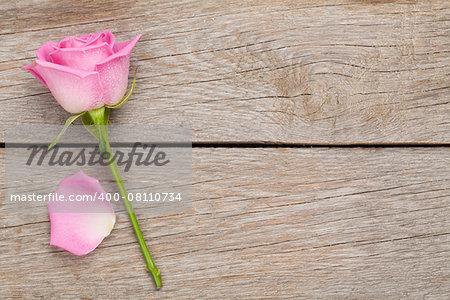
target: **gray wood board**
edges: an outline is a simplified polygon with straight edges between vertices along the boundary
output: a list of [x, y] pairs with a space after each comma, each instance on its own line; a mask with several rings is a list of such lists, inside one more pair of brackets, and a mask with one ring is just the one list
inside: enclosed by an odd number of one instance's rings
[[[120, 41], [132, 38], [140, 32], [144, 35], [132, 54], [132, 68], [139, 66], [137, 85], [131, 101], [112, 115], [115, 124], [167, 124], [193, 127], [194, 141], [255, 141], [318, 144], [381, 143], [450, 143], [449, 73], [450, 69], [450, 1], [169, 1], [96, 1], [87, 3], [83, 1], [1, 1], [2, 17], [0, 21], [0, 102], [0, 129], [12, 124], [31, 123], [62, 124], [69, 115], [57, 106], [50, 93], [38, 80], [19, 68], [33, 61], [35, 51], [47, 40], [58, 40], [66, 36], [111, 29]], [[0, 141], [5, 139], [0, 130]]]
[[[155, 291], [151, 277], [145, 270], [142, 257], [127, 216], [123, 210], [118, 211], [118, 220], [112, 233], [92, 254], [78, 258], [49, 244], [49, 224], [47, 212], [21, 215], [10, 204], [0, 203], [0, 294], [4, 297], [31, 298], [129, 298], [164, 299], [297, 298], [434, 299], [447, 299], [450, 294], [450, 220], [450, 175], [449, 170], [450, 150], [446, 148], [357, 148], [351, 149], [317, 148], [313, 149], [193, 149], [193, 208], [191, 212], [152, 216], [137, 212], [143, 232], [162, 274], [164, 286], [161, 291]], [[3, 165], [4, 150], [0, 150], [1, 161]]]

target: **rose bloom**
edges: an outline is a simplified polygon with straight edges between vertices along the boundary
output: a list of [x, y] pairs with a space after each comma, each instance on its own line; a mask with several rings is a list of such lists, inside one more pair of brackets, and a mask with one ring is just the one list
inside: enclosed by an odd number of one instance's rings
[[141, 37], [141, 34], [131, 40], [124, 42], [115, 42], [115, 37], [109, 30], [104, 32], [85, 35], [67, 37], [58, 42], [46, 42], [36, 53], [36, 61], [22, 68], [29, 71], [47, 87], [58, 102], [66, 111], [75, 114], [99, 108], [105, 105], [116, 105], [123, 97], [127, 88], [130, 54], [135, 45]]

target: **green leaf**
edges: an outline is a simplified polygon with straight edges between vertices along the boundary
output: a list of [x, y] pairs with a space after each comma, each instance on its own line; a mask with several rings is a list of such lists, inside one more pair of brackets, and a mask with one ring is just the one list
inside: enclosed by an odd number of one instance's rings
[[86, 112], [82, 112], [82, 113], [75, 115], [72, 116], [67, 119], [63, 128], [59, 134], [53, 142], [49, 145], [48, 150], [52, 149], [57, 143], [58, 141], [65, 132], [69, 126], [70, 125], [79, 117], [84, 115], [85, 113]]
[[126, 103], [131, 96], [134, 90], [135, 84], [136, 82], [137, 68], [136, 69], [131, 89], [122, 100], [118, 103], [114, 105], [105, 107], [115, 109], [120, 107], [125, 103]]

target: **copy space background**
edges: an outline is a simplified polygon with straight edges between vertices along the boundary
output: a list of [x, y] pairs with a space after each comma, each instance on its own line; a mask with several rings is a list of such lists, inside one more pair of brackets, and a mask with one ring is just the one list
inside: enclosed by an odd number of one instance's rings
[[[0, 296], [23, 298], [145, 298], [149, 299], [248, 298], [413, 298], [448, 299], [450, 292], [450, 121], [450, 52], [450, 3], [446, 1], [195, 1], [17, 1], [0, 1], [0, 142], [4, 142], [5, 127], [16, 124], [63, 124], [69, 115], [56, 105], [49, 91], [37, 80], [19, 68], [34, 60], [34, 53], [44, 41], [110, 29], [120, 42], [144, 34], [132, 53], [132, 68], [139, 66], [136, 88], [131, 101], [111, 115], [114, 124], [166, 124], [191, 127], [193, 134], [193, 212], [149, 217], [137, 213], [142, 229], [158, 267], [162, 270], [164, 288], [157, 292], [145, 268], [140, 250], [125, 212], [119, 210], [116, 229], [95, 251], [84, 257], [77, 257], [49, 245], [49, 221], [46, 212], [21, 214], [0, 201]], [[4, 170], [5, 149], [0, 149], [0, 168]], [[6, 179], [0, 172], [0, 188]]]

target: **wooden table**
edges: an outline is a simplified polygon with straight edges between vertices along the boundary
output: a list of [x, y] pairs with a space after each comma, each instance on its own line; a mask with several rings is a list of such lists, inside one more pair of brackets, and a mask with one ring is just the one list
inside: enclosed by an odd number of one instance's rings
[[[77, 257], [49, 244], [49, 222], [47, 213], [22, 215], [0, 201], [0, 295], [7, 298], [158, 299], [301, 298], [350, 299], [448, 299], [450, 295], [450, 51], [450, 1], [349, 1], [207, 1], [203, 0], [157, 1], [2, 1], [0, 23], [0, 141], [5, 148], [5, 127], [16, 124], [62, 124], [69, 115], [56, 105], [49, 91], [20, 67], [33, 61], [35, 52], [44, 41], [108, 29], [115, 33], [118, 40], [131, 39], [139, 33], [144, 34], [132, 54], [132, 67], [140, 66], [133, 98], [111, 117], [114, 124], [168, 124], [193, 128], [193, 212], [149, 217], [138, 214], [143, 232], [163, 276], [164, 288], [157, 292], [148, 274], [126, 213], [119, 210], [116, 228], [95, 251], [85, 257]], [[1, 148], [0, 169], [4, 170], [5, 149]], [[0, 180], [4, 186], [5, 174], [2, 170]]]

